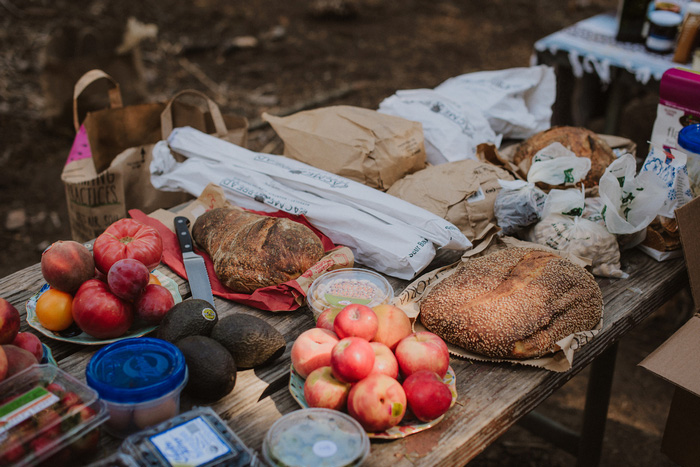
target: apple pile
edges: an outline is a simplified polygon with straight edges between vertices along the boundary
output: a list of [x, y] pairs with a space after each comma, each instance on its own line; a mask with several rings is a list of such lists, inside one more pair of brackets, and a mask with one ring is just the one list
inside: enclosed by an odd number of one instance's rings
[[440, 418], [452, 405], [452, 391], [443, 381], [449, 366], [449, 352], [446, 344], [439, 336], [427, 331], [413, 332], [409, 318], [399, 307], [385, 304], [371, 308], [360, 304], [350, 304], [339, 310], [326, 310], [319, 315], [316, 327], [301, 333], [292, 346], [291, 357], [293, 368], [304, 380], [304, 397], [309, 406], [346, 411], [369, 432], [382, 432], [398, 424], [405, 418], [411, 417], [424, 422]]
[[157, 230], [133, 219], [125, 218], [114, 222], [94, 241], [92, 253], [83, 244], [73, 241], [56, 241], [42, 253], [41, 262], [42, 275], [50, 287], [72, 295], [71, 313], [74, 323], [84, 332], [95, 338], [104, 339], [121, 337], [137, 319], [148, 325], [157, 324], [175, 303], [171, 293], [156, 281], [150, 271], [160, 263], [163, 251], [162, 239]]
[[[78, 425], [86, 424], [97, 415], [93, 408], [85, 404], [79, 395], [74, 392], [66, 390], [61, 384], [54, 382], [45, 386], [48, 395], [57, 402], [37, 411], [10, 429], [0, 441], [0, 465], [12, 465], [27, 460], [28, 456], [32, 456], [36, 459], [44, 456], [48, 450], [53, 450], [56, 443], [60, 441]], [[87, 454], [97, 446], [100, 434], [99, 429], [90, 431], [50, 457], [50, 462], [55, 465], [68, 465], [68, 461]], [[18, 394], [0, 401], [0, 406], [12, 401], [22, 394]]]

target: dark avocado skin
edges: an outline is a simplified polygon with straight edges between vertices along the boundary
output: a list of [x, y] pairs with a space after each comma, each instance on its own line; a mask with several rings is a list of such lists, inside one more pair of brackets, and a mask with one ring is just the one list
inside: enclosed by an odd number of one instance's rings
[[[208, 337], [218, 321], [218, 316], [213, 308], [207, 301], [199, 299], [188, 299], [176, 304], [167, 312], [156, 331], [156, 337], [167, 341], [173, 343], [187, 336], [200, 335]], [[213, 319], [207, 319], [204, 315], [213, 316]]]
[[223, 318], [213, 327], [210, 337], [222, 344], [233, 356], [239, 369], [249, 369], [268, 364], [280, 357], [284, 352], [286, 345], [284, 337], [277, 329], [261, 318], [245, 313], [237, 313]]
[[226, 348], [213, 339], [206, 336], [195, 335], [185, 337], [179, 340], [175, 344], [183, 353], [189, 374], [188, 382], [185, 388], [185, 392], [192, 397], [205, 402], [214, 402], [229, 394], [233, 389], [236, 383], [237, 369], [234, 359]]

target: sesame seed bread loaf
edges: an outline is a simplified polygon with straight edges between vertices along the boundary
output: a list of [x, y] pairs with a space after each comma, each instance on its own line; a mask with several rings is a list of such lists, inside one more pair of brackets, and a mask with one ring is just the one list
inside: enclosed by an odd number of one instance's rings
[[558, 350], [557, 341], [573, 333], [594, 328], [601, 318], [603, 301], [600, 289], [592, 275], [583, 268], [555, 254], [531, 248], [508, 248], [462, 263], [453, 274], [435, 286], [422, 301], [420, 307], [420, 320], [425, 327], [449, 342], [472, 352], [491, 357], [524, 359], [535, 358]]
[[213, 262], [216, 275], [224, 285], [235, 292], [250, 293], [259, 288], [276, 285], [297, 278], [318, 261], [324, 255], [324, 248], [319, 238], [306, 226], [286, 218], [276, 218], [230, 208], [215, 208], [199, 216], [194, 223], [192, 233], [194, 241], [209, 254]]

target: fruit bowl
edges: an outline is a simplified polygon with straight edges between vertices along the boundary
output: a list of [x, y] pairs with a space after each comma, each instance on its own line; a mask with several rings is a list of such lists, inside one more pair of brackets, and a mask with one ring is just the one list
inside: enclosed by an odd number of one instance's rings
[[[156, 329], [156, 325], [137, 327], [132, 327], [124, 334], [116, 338], [106, 339], [100, 339], [93, 337], [82, 331], [74, 335], [68, 335], [63, 332], [57, 332], [51, 331], [43, 327], [36, 316], [36, 304], [39, 297], [49, 288], [49, 284], [44, 284], [38, 292], [31, 297], [26, 304], [26, 318], [28, 325], [51, 339], [85, 345], [102, 345], [115, 342], [123, 339], [135, 337], [140, 337], [147, 334]], [[173, 297], [175, 303], [180, 303], [182, 299], [176, 282], [159, 271], [154, 269], [153, 273], [161, 283], [162, 286], [169, 290]]]
[[[397, 425], [383, 432], [368, 432], [368, 436], [373, 439], [396, 439], [405, 437], [428, 429], [438, 424], [443, 419], [445, 414], [433, 420], [426, 422], [422, 422], [412, 417], [407, 416]], [[304, 396], [304, 384], [305, 380], [296, 372], [292, 366], [290, 372], [289, 390], [292, 396], [302, 408], [309, 408]], [[456, 377], [451, 365], [442, 381], [448, 385], [452, 395], [451, 407], [457, 401], [456, 381]]]

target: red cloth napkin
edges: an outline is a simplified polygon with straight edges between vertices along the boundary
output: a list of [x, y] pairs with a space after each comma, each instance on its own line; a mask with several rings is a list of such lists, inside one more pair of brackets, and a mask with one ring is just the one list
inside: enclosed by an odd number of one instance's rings
[[[290, 311], [299, 308], [306, 294], [295, 279], [275, 286], [260, 288], [249, 294], [232, 292], [221, 283], [214, 272], [213, 262], [207, 253], [196, 248], [196, 252], [203, 256], [214, 295], [263, 310], [274, 311]], [[187, 279], [179, 243], [174, 232], [159, 221], [150, 217], [138, 209], [133, 209], [128, 212], [133, 219], [155, 228], [161, 235], [163, 242], [163, 256], [161, 261], [181, 277]], [[314, 227], [302, 216], [297, 216], [278, 211], [273, 213], [250, 211], [259, 214], [274, 217], [285, 217], [309, 227], [320, 239], [326, 252], [336, 248], [335, 244], [327, 237]]]

